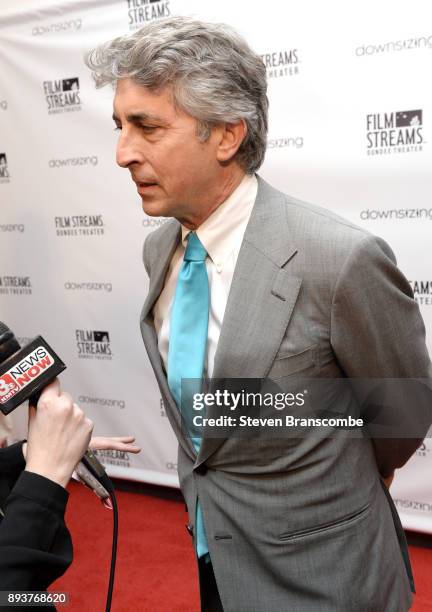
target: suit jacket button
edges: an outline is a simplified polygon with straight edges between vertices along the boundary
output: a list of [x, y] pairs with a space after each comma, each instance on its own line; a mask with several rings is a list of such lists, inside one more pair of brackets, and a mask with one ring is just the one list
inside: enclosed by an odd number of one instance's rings
[[190, 536], [193, 536], [193, 526], [191, 524], [187, 524], [186, 527], [187, 530]]
[[208, 469], [206, 464], [204, 463], [202, 463], [195, 469], [196, 473], [201, 474], [199, 475], [204, 475], [206, 474]]

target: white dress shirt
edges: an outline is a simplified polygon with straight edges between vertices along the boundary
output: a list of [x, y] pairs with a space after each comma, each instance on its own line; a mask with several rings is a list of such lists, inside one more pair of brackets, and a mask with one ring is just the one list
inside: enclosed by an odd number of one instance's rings
[[[214, 360], [234, 271], [246, 227], [256, 198], [258, 186], [256, 176], [245, 175], [242, 181], [234, 191], [195, 231], [198, 237], [208, 254], [206, 263], [210, 292], [210, 305], [205, 367], [203, 376], [212, 377]], [[172, 258], [165, 280], [164, 287], [153, 308], [154, 323], [158, 339], [158, 348], [167, 371], [171, 311], [179, 272], [182, 262], [190, 230], [182, 225], [182, 238]]]

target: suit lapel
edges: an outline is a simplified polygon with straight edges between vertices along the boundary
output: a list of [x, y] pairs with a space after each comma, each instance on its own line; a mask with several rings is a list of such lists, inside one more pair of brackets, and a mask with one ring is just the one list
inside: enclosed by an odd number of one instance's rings
[[141, 313], [141, 320], [145, 319], [152, 309], [156, 300], [163, 289], [165, 277], [170, 263], [179, 242], [181, 234], [181, 226], [176, 220], [172, 220], [163, 225], [164, 232], [160, 233], [152, 255], [150, 283], [148, 294]]
[[[256, 201], [243, 240], [232, 281], [215, 359], [213, 379], [236, 378], [265, 378], [271, 367], [289, 322], [300, 288], [302, 280], [288, 273], [287, 264], [297, 251], [291, 238], [287, 233], [287, 204], [282, 195], [258, 177], [259, 183]], [[204, 436], [197, 463], [203, 463], [225, 440]], [[218, 406], [209, 409], [207, 416], [216, 418], [220, 414]]]
[[162, 393], [168, 403], [165, 407], [168, 419], [184, 451], [194, 460], [195, 452], [189, 438], [184, 434], [178, 409], [171, 395], [159, 352], [157, 336], [151, 312], [153, 307], [163, 288], [166, 274], [170, 263], [179, 242], [181, 234], [181, 226], [177, 221], [173, 220], [166, 223], [164, 227], [165, 231], [160, 233], [157, 243], [152, 253], [150, 285], [148, 294], [141, 312], [141, 330], [144, 343]]

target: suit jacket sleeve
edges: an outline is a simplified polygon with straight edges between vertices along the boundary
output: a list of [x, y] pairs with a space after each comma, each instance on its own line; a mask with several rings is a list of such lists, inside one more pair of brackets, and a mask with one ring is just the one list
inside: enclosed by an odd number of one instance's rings
[[[331, 343], [339, 364], [347, 377], [367, 379], [430, 379], [432, 375], [430, 361], [425, 342], [425, 327], [409, 283], [397, 267], [394, 254], [384, 240], [368, 235], [355, 245], [343, 266], [336, 283], [333, 295], [331, 318]], [[378, 467], [382, 476], [386, 477], [406, 462], [420, 444], [432, 420], [430, 412], [431, 401], [429, 391], [425, 395], [418, 386], [419, 393], [402, 405], [397, 406], [397, 400], [390, 408], [393, 412], [393, 430], [397, 434], [389, 438], [372, 438]], [[404, 423], [408, 418], [414, 434], [407, 436]], [[363, 406], [366, 412], [370, 406]]]
[[0, 525], [0, 590], [45, 590], [55, 580], [63, 574], [72, 561], [72, 546], [69, 532], [64, 522], [64, 513], [69, 493], [64, 488], [50, 480], [34, 473], [22, 471], [25, 466], [20, 443], [0, 451], [0, 482], [4, 493], [8, 485], [16, 479], [13, 487], [7, 498], [2, 504], [3, 518]]

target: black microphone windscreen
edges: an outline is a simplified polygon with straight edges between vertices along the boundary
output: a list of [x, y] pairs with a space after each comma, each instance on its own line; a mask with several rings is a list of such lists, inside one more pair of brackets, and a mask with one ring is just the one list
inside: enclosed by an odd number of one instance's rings
[[7, 360], [11, 356], [21, 349], [20, 345], [16, 339], [12, 331], [4, 323], [0, 321], [0, 364]]

